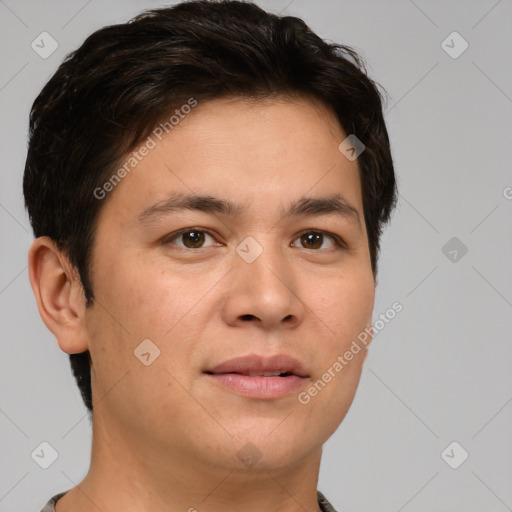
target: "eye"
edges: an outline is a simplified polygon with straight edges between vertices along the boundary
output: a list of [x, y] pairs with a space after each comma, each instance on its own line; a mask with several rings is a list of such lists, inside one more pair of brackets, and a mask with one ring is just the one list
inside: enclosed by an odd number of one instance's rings
[[[204, 230], [196, 228], [188, 228], [179, 231], [172, 234], [164, 240], [164, 243], [172, 243], [179, 246], [190, 249], [199, 249], [204, 247], [205, 239], [210, 238], [214, 240], [211, 234]], [[183, 243], [174, 243], [175, 240], [182, 242]]]
[[336, 235], [330, 234], [324, 231], [319, 231], [309, 230], [301, 233], [299, 237], [295, 240], [300, 240], [300, 242], [304, 248], [317, 250], [321, 248], [326, 238], [330, 240], [330, 245], [326, 248], [323, 249], [333, 249], [346, 247], [342, 239]]
[[[171, 234], [165, 238], [164, 243], [170, 243], [188, 249], [199, 249], [213, 246], [216, 244], [205, 245], [205, 241], [209, 238], [213, 241], [215, 240], [211, 234], [206, 230], [198, 228], [186, 228]], [[345, 244], [341, 238], [336, 235], [328, 233], [324, 231], [312, 230], [308, 230], [301, 233], [294, 241], [299, 240], [303, 248], [317, 250], [322, 249], [333, 249], [345, 247]], [[327, 247], [323, 247], [327, 241]]]

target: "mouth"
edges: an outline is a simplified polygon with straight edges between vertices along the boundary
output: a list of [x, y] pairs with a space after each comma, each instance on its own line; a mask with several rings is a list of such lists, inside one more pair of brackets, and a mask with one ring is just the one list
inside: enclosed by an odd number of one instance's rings
[[203, 372], [209, 379], [223, 387], [249, 398], [269, 400], [284, 397], [303, 385], [309, 378], [300, 362], [293, 358], [283, 355], [279, 355], [268, 358], [255, 355], [232, 359]]
[[268, 377], [281, 376], [286, 377], [290, 375], [295, 375], [299, 377], [309, 377], [305, 371], [303, 365], [295, 358], [282, 354], [266, 357], [253, 354], [246, 356], [234, 358], [217, 365], [212, 368], [208, 368], [204, 373], [213, 374], [236, 374], [250, 376], [263, 376]]
[[291, 376], [296, 374], [289, 372], [281, 372], [279, 370], [275, 371], [253, 372], [217, 372], [207, 371], [203, 373], [214, 375], [224, 375], [228, 374], [235, 375], [242, 375], [252, 377], [286, 377]]

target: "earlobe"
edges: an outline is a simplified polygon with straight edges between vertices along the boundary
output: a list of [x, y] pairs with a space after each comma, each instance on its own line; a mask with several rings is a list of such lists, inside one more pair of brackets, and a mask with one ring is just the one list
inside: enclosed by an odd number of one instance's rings
[[68, 259], [49, 237], [39, 237], [33, 242], [29, 252], [29, 275], [31, 284], [36, 300], [39, 312], [44, 323], [55, 336], [61, 349], [67, 353], [79, 353], [88, 350], [88, 342], [84, 322], [86, 307], [80, 281], [73, 273]]

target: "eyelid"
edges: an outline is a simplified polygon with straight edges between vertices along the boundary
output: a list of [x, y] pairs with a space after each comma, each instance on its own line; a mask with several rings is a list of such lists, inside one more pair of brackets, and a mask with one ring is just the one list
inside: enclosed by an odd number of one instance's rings
[[195, 250], [207, 248], [213, 246], [203, 247], [193, 249], [180, 245], [176, 244], [172, 241], [179, 237], [184, 233], [194, 231], [202, 232], [210, 236], [216, 240], [216, 236], [213, 232], [208, 229], [199, 227], [187, 227], [173, 232], [166, 236], [162, 239], [162, 243], [166, 244], [171, 242], [172, 244], [187, 250]]
[[[312, 228], [307, 228], [298, 233], [292, 241], [293, 242], [305, 234], [314, 233], [319, 233], [325, 236], [331, 237], [339, 248], [347, 248], [346, 242], [338, 235], [325, 230]], [[216, 236], [213, 232], [206, 228], [197, 227], [191, 226], [193, 227], [187, 227], [171, 233], [163, 238], [163, 243], [170, 243], [184, 233], [191, 231], [197, 231], [202, 232], [210, 236], [216, 240]], [[188, 248], [177, 244], [173, 244], [185, 249], [194, 250], [203, 249], [209, 247], [202, 247], [194, 249]], [[318, 249], [311, 249], [312, 252], [322, 251]]]
[[[313, 233], [319, 233], [325, 236], [331, 237], [334, 241], [338, 248], [346, 248], [348, 247], [345, 241], [338, 235], [325, 230], [313, 228], [309, 228], [302, 231], [295, 237], [293, 241], [302, 236], [306, 234]], [[320, 250], [316, 250], [312, 249], [311, 251], [322, 251]]]

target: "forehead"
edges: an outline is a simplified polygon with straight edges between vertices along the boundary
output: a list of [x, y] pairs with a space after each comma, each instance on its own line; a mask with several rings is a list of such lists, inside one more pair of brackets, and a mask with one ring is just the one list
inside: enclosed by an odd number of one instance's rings
[[108, 200], [120, 215], [134, 209], [143, 210], [177, 192], [190, 195], [236, 198], [236, 203], [245, 206], [254, 205], [262, 216], [271, 203], [282, 212], [292, 198], [340, 193], [358, 209], [362, 207], [358, 161], [349, 161], [337, 148], [347, 136], [333, 112], [315, 99], [280, 97], [263, 100], [249, 100], [242, 98], [226, 98], [204, 101], [180, 116], [174, 116], [173, 123], [162, 124], [118, 165], [122, 167], [138, 153], [137, 162], [116, 186]]

